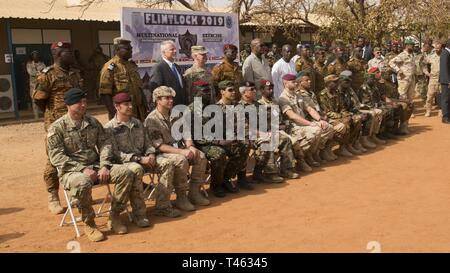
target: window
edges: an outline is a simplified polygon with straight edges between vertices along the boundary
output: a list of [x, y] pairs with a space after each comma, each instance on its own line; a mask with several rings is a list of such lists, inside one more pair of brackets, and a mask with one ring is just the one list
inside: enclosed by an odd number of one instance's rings
[[103, 53], [108, 56], [111, 57], [115, 54], [114, 53], [113, 39], [120, 36], [120, 31], [112, 30], [99, 30], [98, 35], [98, 39], [100, 47], [103, 49]]

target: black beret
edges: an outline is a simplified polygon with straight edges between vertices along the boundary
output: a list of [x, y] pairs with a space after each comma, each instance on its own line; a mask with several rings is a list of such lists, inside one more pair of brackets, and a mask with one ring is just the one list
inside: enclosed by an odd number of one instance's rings
[[87, 93], [84, 91], [80, 89], [76, 88], [72, 88], [65, 92], [64, 95], [64, 103], [67, 105], [72, 105], [78, 103], [82, 98], [86, 98], [87, 97]]

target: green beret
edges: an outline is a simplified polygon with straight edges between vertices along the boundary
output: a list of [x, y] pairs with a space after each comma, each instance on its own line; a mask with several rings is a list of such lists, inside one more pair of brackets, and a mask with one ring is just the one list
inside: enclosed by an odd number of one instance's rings
[[82, 98], [86, 98], [87, 97], [87, 93], [84, 91], [78, 88], [72, 88], [70, 89], [64, 93], [64, 103], [67, 105], [72, 105], [78, 103]]
[[222, 80], [224, 81], [220, 81], [218, 84], [218, 86], [220, 90], [224, 90], [228, 87], [234, 87], [234, 83], [232, 81], [228, 80]]

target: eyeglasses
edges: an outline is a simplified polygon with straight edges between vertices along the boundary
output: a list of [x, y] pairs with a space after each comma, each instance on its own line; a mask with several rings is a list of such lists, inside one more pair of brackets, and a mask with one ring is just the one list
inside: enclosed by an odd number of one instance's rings
[[227, 88], [226, 91], [231, 92], [238, 92], [233, 88]]

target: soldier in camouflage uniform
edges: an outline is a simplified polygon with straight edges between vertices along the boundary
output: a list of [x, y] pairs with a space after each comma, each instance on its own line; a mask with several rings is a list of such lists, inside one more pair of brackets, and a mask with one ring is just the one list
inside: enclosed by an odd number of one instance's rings
[[391, 60], [397, 56], [400, 52], [400, 46], [398, 42], [393, 42], [391, 45], [388, 53], [386, 53], [384, 60], [384, 71], [382, 71], [383, 75], [383, 78], [392, 83], [397, 87], [397, 85], [398, 85], [396, 72], [391, 68], [389, 64]]
[[311, 85], [311, 91], [315, 93], [320, 91], [321, 90], [316, 90], [316, 82], [315, 78], [316, 74], [314, 67], [314, 62], [311, 58], [311, 54], [310, 45], [308, 44], [303, 44], [305, 45], [301, 45], [301, 51], [300, 58], [297, 59], [295, 63], [295, 68], [297, 72], [303, 71], [304, 72], [309, 74], [310, 75]]
[[427, 87], [428, 83], [428, 79], [424, 72], [424, 69], [428, 67], [427, 66], [425, 62], [426, 57], [430, 51], [431, 47], [432, 46], [425, 42], [421, 50], [418, 44], [415, 47], [415, 58], [414, 56], [416, 67], [415, 75], [416, 79], [415, 94], [416, 97], [420, 97], [425, 103], [426, 99]]
[[185, 80], [186, 84], [186, 89], [188, 100], [188, 104], [193, 102], [194, 93], [193, 88], [194, 88], [193, 83], [199, 80], [202, 80], [208, 82], [210, 86], [211, 103], [215, 103], [216, 96], [215, 91], [212, 73], [206, 69], [207, 54], [208, 52], [204, 46], [192, 46], [191, 51], [194, 62], [193, 66], [186, 70], [183, 76]]
[[326, 58], [325, 53], [320, 46], [316, 46], [317, 50], [316, 56], [314, 64], [314, 69], [316, 74], [315, 78], [316, 82], [315, 81], [316, 87], [316, 93], [319, 97], [320, 96], [320, 92], [325, 88], [325, 84], [324, 79], [327, 75], [327, 68], [325, 64]]
[[[440, 59], [440, 55], [444, 46], [438, 42], [434, 44], [434, 51], [427, 55], [424, 61], [425, 65], [423, 67], [423, 71], [426, 76], [429, 77], [429, 81], [426, 101], [425, 107], [426, 109], [425, 117], [430, 117], [431, 115], [432, 105], [436, 97], [440, 92], [441, 87], [439, 83]], [[430, 66], [430, 69], [427, 67]]]
[[338, 44], [335, 49], [334, 51], [333, 60], [327, 60], [327, 75], [333, 74], [338, 75], [344, 71], [349, 69], [348, 68], [347, 63], [344, 58], [344, 53], [345, 49], [344, 45], [340, 44]]
[[246, 43], [248, 44], [244, 44], [243, 47], [244, 48], [240, 53], [240, 64], [242, 65], [247, 57], [250, 56], [251, 52], [251, 48], [250, 44]]
[[126, 227], [121, 224], [120, 213], [126, 208], [129, 197], [130, 190], [140, 182], [126, 166], [113, 164], [113, 154], [111, 141], [99, 121], [85, 113], [87, 108], [86, 93], [80, 89], [72, 88], [64, 94], [64, 101], [68, 109], [67, 113], [52, 124], [48, 130], [47, 139], [48, 150], [51, 163], [57, 168], [59, 177], [65, 189], [72, 198], [78, 200], [78, 208], [81, 214], [82, 221], [86, 224], [85, 232], [89, 240], [96, 242], [104, 239], [104, 235], [97, 229], [94, 219], [95, 215], [92, 205], [92, 187], [95, 182], [116, 184], [112, 195], [111, 212], [109, 217], [108, 226], [120, 234], [126, 233]]
[[366, 151], [365, 146], [368, 148], [374, 148], [377, 146], [375, 144], [370, 142], [364, 143], [365, 147], [361, 146], [360, 139], [363, 125], [366, 121], [367, 123], [368, 115], [359, 111], [360, 107], [360, 102], [356, 93], [351, 87], [351, 71], [345, 69], [340, 75], [340, 80], [338, 90], [338, 92], [341, 97], [345, 111], [343, 114], [346, 117], [350, 117], [351, 120], [350, 125], [350, 132], [349, 143], [345, 148], [352, 154], [359, 155]]
[[[346, 147], [349, 145], [350, 131], [350, 126], [352, 121], [351, 116], [346, 114], [347, 113], [344, 107], [344, 104], [340, 96], [337, 92], [339, 77], [333, 74], [324, 78], [326, 88], [320, 92], [320, 107], [322, 111], [328, 118], [328, 122], [332, 125], [335, 130], [335, 134], [334, 137], [336, 141], [340, 146], [338, 151], [340, 155], [347, 156], [352, 156], [353, 154], [348, 151]], [[331, 155], [336, 158], [337, 158], [332, 151]]]
[[[235, 62], [237, 55], [237, 50], [238, 50], [236, 46], [231, 44], [227, 44], [223, 46], [224, 54], [224, 58], [222, 62], [218, 64], [213, 67], [212, 72], [215, 90], [218, 90], [218, 83], [225, 80], [228, 80], [234, 83], [235, 90], [239, 90], [240, 81], [241, 83], [242, 72], [239, 67], [239, 64]], [[218, 101], [220, 98], [220, 92], [217, 92], [216, 97]], [[240, 99], [240, 94], [238, 94], [237, 99]]]
[[[173, 188], [173, 177], [175, 170], [176, 160], [160, 154], [156, 155], [156, 150], [149, 138], [143, 125], [140, 121], [132, 116], [132, 100], [128, 93], [119, 93], [112, 98], [116, 109], [116, 116], [105, 125], [105, 129], [111, 138], [115, 157], [115, 161], [128, 167], [135, 175], [139, 182], [132, 189], [130, 193], [130, 202], [133, 209], [132, 219], [139, 227], [145, 227], [149, 225], [146, 213], [146, 208], [143, 199], [143, 185], [142, 180], [144, 173], [152, 171], [159, 174], [159, 179], [156, 192], [159, 198], [156, 201], [156, 209], [170, 205], [170, 200], [167, 195], [159, 194], [161, 187], [169, 188]], [[172, 216], [176, 215], [178, 211], [172, 211]], [[168, 210], [164, 210], [167, 215]], [[178, 213], [178, 216], [182, 214]]]
[[133, 116], [142, 121], [147, 117], [147, 105], [144, 92], [143, 91], [143, 83], [138, 72], [138, 68], [136, 64], [129, 60], [132, 56], [132, 52], [131, 41], [119, 37], [114, 39], [115, 55], [112, 59], [105, 63], [100, 73], [99, 93], [108, 111], [109, 119], [113, 118], [115, 113], [115, 109], [111, 98], [118, 93], [123, 92], [129, 93], [132, 98], [133, 106]]
[[[55, 62], [52, 66], [47, 67], [41, 71], [37, 78], [32, 97], [35, 103], [44, 113], [44, 128], [46, 132], [51, 124], [66, 113], [67, 109], [64, 103], [64, 94], [71, 88], [80, 87], [84, 84], [79, 71], [71, 67], [74, 62], [73, 54], [70, 43], [62, 42], [56, 42], [51, 45], [52, 54]], [[44, 171], [44, 179], [48, 193], [48, 206], [51, 213], [58, 214], [63, 212], [63, 208], [61, 207], [58, 193], [59, 187], [58, 177], [56, 168], [52, 166], [48, 158]]]
[[[326, 128], [329, 124], [322, 120], [321, 119], [317, 112], [309, 106], [306, 105], [301, 96], [296, 93], [297, 88], [296, 77], [292, 74], [285, 74], [283, 78], [284, 89], [279, 98], [279, 103], [285, 124], [287, 125], [287, 132], [293, 139], [293, 143], [294, 151], [298, 166], [302, 171], [312, 171], [310, 165], [318, 167], [320, 164], [313, 159], [313, 155], [320, 145], [320, 139], [322, 128]], [[305, 117], [305, 112], [309, 113], [317, 121], [308, 121]]]
[[[280, 121], [278, 133], [279, 140], [278, 151], [280, 158], [280, 176], [291, 179], [295, 179], [299, 177], [298, 173], [295, 172], [295, 168], [296, 162], [292, 145], [291, 137], [285, 132], [286, 126], [283, 124], [280, 116], [278, 103], [274, 101], [274, 89], [273, 91], [274, 84], [267, 80], [261, 80], [260, 86], [262, 87], [261, 93], [262, 97], [257, 101], [260, 107], [265, 106], [268, 120], [267, 121], [268, 127], [271, 123], [271, 112], [274, 116], [278, 116]], [[261, 157], [261, 160], [257, 162], [256, 166], [268, 166], [261, 170], [266, 172], [275, 166], [275, 157], [274, 153], [268, 152], [269, 156], [266, 155]], [[256, 170], [257, 174], [260, 170]], [[255, 169], [253, 174], [255, 176]]]
[[[183, 141], [176, 141], [171, 132], [172, 126], [175, 121], [171, 116], [171, 112], [173, 105], [173, 99], [176, 94], [172, 88], [165, 86], [160, 86], [153, 91], [153, 100], [156, 104], [156, 109], [149, 114], [144, 123], [151, 140], [158, 153], [174, 158], [177, 164], [174, 173], [173, 184], [177, 197], [175, 204], [176, 207], [184, 211], [191, 211], [196, 210], [194, 206], [189, 200], [186, 195], [188, 188], [188, 177], [189, 165], [192, 165], [191, 178], [189, 184], [190, 189], [192, 190], [195, 197], [200, 199], [198, 191], [205, 179], [207, 160], [204, 153], [195, 147], [193, 140], [189, 137], [183, 137]], [[161, 194], [165, 195], [166, 201], [170, 196], [171, 192], [168, 187], [162, 188]], [[164, 209], [168, 209], [170, 214], [170, 206], [163, 206], [160, 211], [164, 214]], [[208, 205], [209, 201], [202, 199], [199, 204]]]
[[268, 52], [266, 57], [269, 63], [269, 66], [272, 67], [282, 56], [279, 49], [278, 44], [274, 43], [272, 44], [272, 48], [270, 52]]
[[[321, 121], [327, 121], [327, 116], [322, 113], [320, 107], [319, 100], [315, 93], [311, 89], [311, 79], [308, 73], [299, 72], [297, 75], [297, 79], [299, 86], [297, 94], [301, 96], [306, 106], [314, 109], [319, 116]], [[315, 161], [321, 163], [325, 163], [328, 161], [332, 161], [336, 159], [333, 155], [331, 150], [332, 148], [332, 141], [335, 132], [332, 125], [321, 129], [320, 143], [317, 150], [313, 151], [313, 157]], [[308, 112], [306, 115], [306, 119], [310, 121], [317, 121], [317, 117], [315, 118]]]
[[367, 66], [365, 62], [362, 58], [362, 51], [360, 47], [355, 47], [357, 48], [353, 49], [352, 55], [350, 59], [347, 64], [348, 66], [348, 70], [352, 71], [352, 89], [356, 91], [357, 90], [359, 89], [364, 82], [364, 77], [366, 69], [367, 71], [366, 66]]
[[[40, 72], [42, 70], [45, 68], [45, 64], [41, 61], [40, 60], [39, 56], [39, 52], [35, 50], [35, 51], [31, 52], [31, 56], [30, 54], [31, 59], [26, 63], [26, 69], [29, 76], [29, 93], [31, 98], [32, 98], [34, 89], [36, 84], [36, 79]], [[36, 120], [39, 116], [39, 109], [37, 105], [32, 101], [31, 100], [31, 105], [33, 110], [34, 118]]]

